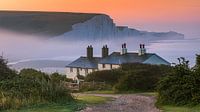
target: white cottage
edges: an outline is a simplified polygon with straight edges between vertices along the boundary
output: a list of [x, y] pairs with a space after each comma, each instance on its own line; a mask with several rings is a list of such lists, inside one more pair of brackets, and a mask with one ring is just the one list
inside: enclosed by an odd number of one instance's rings
[[145, 45], [144, 44], [140, 44], [140, 48], [138, 52], [128, 52], [125, 42], [122, 46], [122, 51], [120, 52], [113, 52], [113, 53], [109, 55], [109, 49], [106, 44], [104, 47], [103, 45], [102, 52], [102, 57], [93, 57], [93, 48], [92, 46], [88, 46], [87, 49], [87, 56], [85, 57], [81, 57], [66, 66], [66, 70], [67, 70], [66, 74], [68, 78], [77, 79], [77, 75], [80, 75], [85, 76], [90, 73], [95, 71], [106, 70], [116, 69], [120, 67], [122, 64], [127, 63], [142, 63], [146, 64], [165, 65], [169, 65], [171, 64], [156, 54], [154, 53], [146, 53]]

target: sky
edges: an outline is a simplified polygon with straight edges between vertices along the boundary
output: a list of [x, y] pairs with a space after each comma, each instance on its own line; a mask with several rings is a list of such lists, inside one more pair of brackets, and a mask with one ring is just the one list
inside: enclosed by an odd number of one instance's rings
[[103, 13], [108, 15], [112, 17], [117, 25], [123, 25], [142, 30], [155, 31], [169, 31], [174, 30], [178, 32], [183, 33], [190, 38], [200, 38], [200, 0], [0, 0], [0, 10], [8, 10], [43, 11], [50, 11], [75, 12], [98, 13]]

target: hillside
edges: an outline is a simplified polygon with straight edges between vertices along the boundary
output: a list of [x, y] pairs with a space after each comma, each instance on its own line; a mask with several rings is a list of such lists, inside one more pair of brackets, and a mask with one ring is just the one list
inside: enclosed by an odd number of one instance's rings
[[21, 33], [37, 35], [44, 36], [51, 36], [49, 37], [57, 36], [64, 33], [69, 31], [72, 30], [72, 25], [76, 24], [77, 23], [81, 23], [86, 21], [99, 14], [94, 14], [80, 13], [76, 13], [56, 12], [40, 12], [20, 11], [0, 11], [0, 28], [9, 30]]
[[88, 40], [119, 39], [129, 37], [133, 38], [135, 37], [144, 39], [149, 40], [155, 40], [178, 39], [183, 39], [184, 35], [173, 31], [165, 32], [156, 32], [140, 31], [136, 29], [130, 28], [127, 26], [117, 26], [109, 16], [104, 14], [96, 14], [80, 13], [58, 12], [45, 12], [11, 11], [0, 11], [0, 29], [2, 29], [31, 35], [47, 37], [54, 40], [68, 41], [69, 40]]

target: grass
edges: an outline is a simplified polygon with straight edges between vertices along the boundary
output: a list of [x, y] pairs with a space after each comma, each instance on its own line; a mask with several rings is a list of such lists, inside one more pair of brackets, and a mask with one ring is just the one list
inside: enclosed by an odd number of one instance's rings
[[146, 92], [142, 93], [137, 93], [145, 96], [156, 96], [154, 97], [158, 96], [158, 93], [154, 92]]
[[78, 101], [84, 104], [89, 104], [90, 105], [97, 104], [101, 104], [111, 100], [113, 98], [105, 97], [98, 96], [88, 95], [79, 95], [77, 98]]
[[200, 112], [200, 105], [194, 106], [195, 107], [183, 106], [175, 106], [167, 105], [163, 105], [162, 107], [161, 105], [161, 110], [163, 110], [163, 112]]
[[[113, 91], [90, 91], [86, 93], [91, 93], [89, 94], [85, 94], [75, 95], [77, 102], [73, 102], [68, 104], [46, 104], [36, 105], [28, 107], [25, 107], [18, 110], [12, 110], [2, 111], [5, 112], [74, 112], [82, 109], [89, 105], [93, 105], [105, 103], [106, 102], [112, 100], [112, 98], [106, 97], [97, 96], [91, 95], [89, 95], [93, 93], [96, 94], [114, 94]], [[179, 106], [163, 105], [159, 105], [159, 107], [162, 111], [163, 112], [200, 112], [200, 105], [194, 106], [195, 107], [187, 106]], [[138, 94], [150, 96], [157, 96], [157, 93], [153, 92], [146, 92], [144, 93], [138, 93]]]
[[92, 94], [115, 94], [115, 92], [111, 90], [98, 90], [94, 91], [89, 91], [83, 93]]
[[73, 104], [43, 104], [29, 107], [25, 107], [18, 110], [8, 110], [2, 112], [73, 112], [77, 110], [78, 110], [78, 105], [74, 103], [75, 104], [71, 103]]
[[36, 105], [28, 107], [25, 107], [18, 110], [7, 110], [2, 112], [74, 112], [80, 110], [84, 108], [88, 105], [92, 105], [104, 103], [107, 101], [111, 100], [111, 98], [107, 98], [98, 96], [88, 95], [78, 95], [76, 98], [77, 102], [72, 102], [68, 104], [44, 104]]

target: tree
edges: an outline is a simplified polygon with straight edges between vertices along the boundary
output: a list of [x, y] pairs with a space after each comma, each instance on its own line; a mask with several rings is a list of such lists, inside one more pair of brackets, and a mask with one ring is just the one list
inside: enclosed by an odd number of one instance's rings
[[50, 75], [50, 79], [54, 82], [58, 82], [58, 83], [62, 81], [68, 81], [66, 82], [71, 81], [73, 81], [67, 78], [66, 79], [66, 75], [62, 75], [58, 73], [54, 73]]
[[159, 95], [158, 100], [159, 103], [168, 104], [184, 105], [185, 104], [196, 103], [200, 102], [200, 88], [199, 90], [200, 82], [199, 76], [200, 76], [197, 72], [190, 69], [189, 66], [189, 61], [185, 60], [185, 58], [181, 57], [182, 58], [178, 58], [179, 62], [176, 66], [175, 64], [174, 70], [166, 76], [160, 80], [158, 86], [157, 85]]
[[7, 65], [7, 61], [4, 59], [2, 58], [4, 57], [0, 56], [0, 81], [5, 80], [11, 79], [16, 76], [16, 72], [10, 69]]
[[161, 77], [165, 76], [168, 72], [172, 71], [172, 67], [164, 65], [154, 65], [148, 64], [134, 63], [132, 63], [127, 64], [123, 64], [121, 70], [125, 71], [124, 72], [124, 76], [123, 74], [119, 79], [119, 81], [114, 87], [114, 89], [119, 92], [120, 91], [154, 91], [156, 87], [156, 83], [157, 84]]
[[92, 82], [90, 81], [100, 82], [104, 82], [108, 84], [113, 85], [117, 83], [119, 78], [124, 74], [121, 70], [115, 69], [117, 70], [111, 70], [97, 71], [93, 72], [89, 74], [85, 77], [85, 81], [89, 81]]
[[35, 70], [30, 68], [26, 69], [22, 69], [19, 74], [21, 77], [31, 79], [42, 81], [42, 80], [45, 81], [43, 80], [47, 81], [50, 80], [49, 76], [46, 74], [40, 71]]

